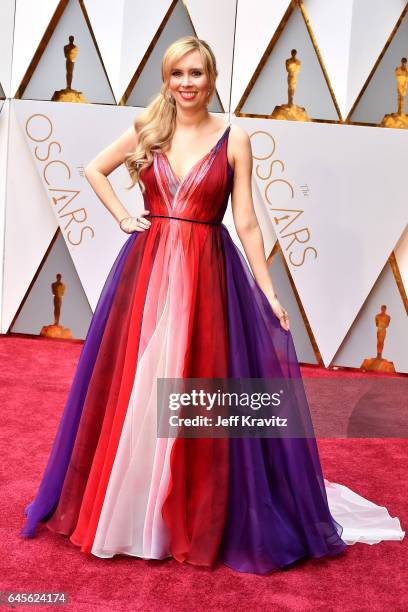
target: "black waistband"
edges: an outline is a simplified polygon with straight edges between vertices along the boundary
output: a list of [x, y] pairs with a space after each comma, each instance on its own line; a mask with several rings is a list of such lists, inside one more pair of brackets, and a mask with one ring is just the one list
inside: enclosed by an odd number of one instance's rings
[[220, 222], [205, 221], [201, 220], [195, 219], [182, 218], [174, 216], [164, 215], [148, 214], [150, 215], [145, 215], [144, 218], [157, 217], [169, 219], [176, 219], [185, 221], [215, 225], [220, 225]]

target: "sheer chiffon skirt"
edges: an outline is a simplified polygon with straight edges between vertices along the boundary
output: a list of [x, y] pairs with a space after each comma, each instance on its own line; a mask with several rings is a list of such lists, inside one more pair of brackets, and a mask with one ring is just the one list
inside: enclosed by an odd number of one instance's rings
[[[278, 378], [302, 380], [291, 333], [284, 331], [225, 227], [155, 218], [148, 232], [132, 234], [121, 250], [106, 281], [85, 341], [68, 397], [36, 498], [26, 507], [26, 522], [20, 535], [33, 538], [39, 523], [66, 536], [85, 553], [107, 558], [119, 554], [158, 559], [171, 556], [180, 561], [212, 568], [218, 560], [238, 571], [262, 573], [283, 567], [300, 558], [339, 554], [352, 542], [373, 539], [403, 539], [398, 519], [393, 519], [383, 509], [337, 485], [324, 480], [315, 438], [157, 438], [156, 379], [160, 378]], [[291, 407], [292, 416], [309, 431], [313, 429], [305, 393], [301, 384]], [[361, 499], [371, 507], [369, 512], [362, 511]]]

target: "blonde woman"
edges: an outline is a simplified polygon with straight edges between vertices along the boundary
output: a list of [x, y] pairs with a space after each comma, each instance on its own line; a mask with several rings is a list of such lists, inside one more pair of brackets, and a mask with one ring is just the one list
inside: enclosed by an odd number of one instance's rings
[[[36, 498], [26, 509], [27, 519], [21, 535], [34, 537], [38, 522], [67, 537], [84, 552], [106, 558], [121, 554], [148, 559], [171, 558], [212, 569], [218, 561], [238, 571], [260, 574], [285, 567], [301, 558], [337, 555], [346, 549], [341, 526], [330, 513], [319, 457], [286, 310], [280, 304], [268, 272], [261, 231], [254, 210], [251, 189], [252, 153], [247, 132], [208, 113], [208, 105], [215, 91], [217, 72], [215, 56], [206, 42], [191, 36], [176, 40], [165, 52], [162, 63], [162, 87], [160, 93], [122, 136], [99, 154], [86, 168], [86, 175], [97, 195], [129, 238], [117, 256], [96, 308], [51, 453]], [[262, 430], [252, 437], [244, 427], [236, 434], [233, 419], [220, 437], [203, 425], [198, 435], [158, 436], [157, 379], [200, 379], [211, 380], [276, 380], [291, 393], [291, 402], [282, 408], [296, 436]], [[125, 162], [133, 185], [138, 184], [143, 192], [145, 209], [137, 218], [130, 216], [108, 182], [108, 174]], [[235, 226], [250, 265], [250, 269], [222, 222], [230, 195]], [[180, 413], [192, 415], [192, 406]]]

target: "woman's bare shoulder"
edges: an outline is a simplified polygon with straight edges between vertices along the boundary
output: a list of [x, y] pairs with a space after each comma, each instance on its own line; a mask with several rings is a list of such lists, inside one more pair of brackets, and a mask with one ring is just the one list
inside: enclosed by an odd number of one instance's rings
[[239, 125], [235, 124], [231, 124], [229, 139], [229, 150], [234, 160], [234, 165], [243, 163], [249, 165], [252, 161], [252, 152], [250, 138], [247, 132]]
[[133, 123], [127, 130], [120, 135], [117, 141], [118, 144], [129, 151], [135, 150], [138, 141], [138, 137], [135, 126]]
[[243, 129], [240, 125], [231, 123], [230, 136], [238, 145], [244, 145], [248, 146], [250, 143], [250, 139], [248, 134], [245, 129]]

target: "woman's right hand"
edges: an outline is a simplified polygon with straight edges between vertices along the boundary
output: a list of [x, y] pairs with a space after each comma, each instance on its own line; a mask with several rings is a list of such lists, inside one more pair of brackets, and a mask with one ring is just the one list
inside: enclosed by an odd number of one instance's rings
[[285, 331], [289, 331], [290, 327], [289, 326], [289, 316], [287, 312], [280, 303], [276, 296], [269, 300], [272, 309], [275, 315], [279, 318], [281, 326]]
[[121, 229], [126, 233], [130, 234], [136, 232], [142, 232], [150, 228], [151, 223], [148, 219], [144, 219], [143, 215], [147, 214], [151, 211], [147, 210], [143, 210], [138, 217], [126, 217], [121, 220], [119, 224]]

